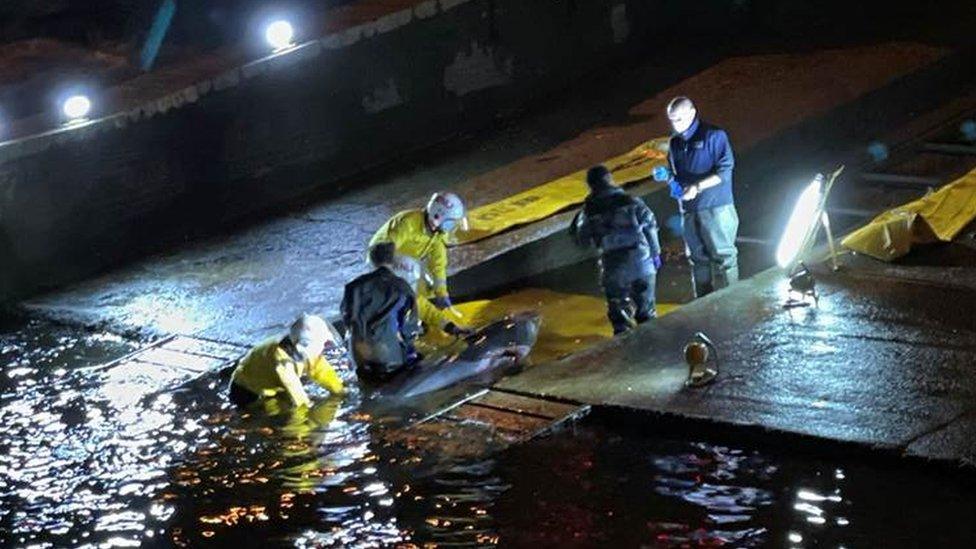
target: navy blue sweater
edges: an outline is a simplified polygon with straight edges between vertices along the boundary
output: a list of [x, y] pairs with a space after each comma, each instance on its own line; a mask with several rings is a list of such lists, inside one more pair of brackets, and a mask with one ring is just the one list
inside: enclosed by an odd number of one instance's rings
[[711, 175], [717, 175], [722, 179], [720, 184], [700, 192], [694, 200], [680, 202], [685, 211], [694, 211], [721, 206], [733, 203], [732, 185], [734, 161], [733, 153], [726, 131], [696, 119], [690, 128], [684, 132], [672, 136], [670, 140], [669, 162], [676, 181], [684, 189]]

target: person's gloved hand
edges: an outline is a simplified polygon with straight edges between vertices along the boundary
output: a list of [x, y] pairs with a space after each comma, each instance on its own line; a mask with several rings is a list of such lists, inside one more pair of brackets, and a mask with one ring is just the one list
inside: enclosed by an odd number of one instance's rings
[[666, 166], [662, 165], [658, 165], [653, 169], [652, 174], [654, 180], [658, 182], [667, 182], [672, 179], [672, 175], [670, 169]]
[[670, 191], [670, 196], [676, 200], [680, 200], [684, 194], [684, 190], [681, 186], [676, 180], [673, 179], [669, 181]]
[[450, 298], [447, 296], [437, 296], [432, 299], [431, 302], [433, 305], [439, 309], [446, 309], [451, 307], [452, 305]]
[[407, 349], [405, 364], [411, 365], [421, 361], [425, 357], [420, 353], [412, 346]]
[[700, 195], [700, 188], [697, 184], [686, 187], [682, 196], [682, 200], [687, 201], [693, 200]]
[[652, 262], [654, 266], [656, 271], [660, 271], [660, 270], [663, 265], [663, 261], [662, 256], [659, 254], [652, 257]]
[[459, 337], [463, 338], [474, 334], [474, 330], [469, 328], [456, 325], [452, 322], [448, 322], [443, 328], [444, 332], [452, 336]]

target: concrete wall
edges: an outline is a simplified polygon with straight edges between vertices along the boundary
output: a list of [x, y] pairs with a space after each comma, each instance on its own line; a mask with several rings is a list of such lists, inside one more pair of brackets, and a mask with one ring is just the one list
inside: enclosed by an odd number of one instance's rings
[[[432, 0], [304, 45], [296, 50], [243, 66], [141, 106], [85, 125], [0, 145], [0, 296], [19, 295], [76, 279], [175, 242], [223, 230], [306, 195], [336, 193], [349, 176], [467, 132], [474, 131], [627, 56], [682, 55], [712, 45], [707, 36], [738, 37], [732, 27], [747, 20], [779, 32], [803, 31], [803, 9], [771, 10], [768, 3], [731, 0], [672, 2], [649, 0]], [[822, 20], [832, 20], [827, 12], [843, 11], [840, 2], [830, 1], [831, 10], [814, 10]], [[807, 0], [792, 0], [790, 7], [813, 5]]]
[[520, 0], [434, 0], [232, 71], [143, 106], [74, 128], [0, 145], [0, 258], [6, 290], [21, 294], [77, 278], [168, 243], [214, 231], [310, 192], [339, 192], [338, 181], [348, 175], [485, 125], [627, 53], [640, 50], [656, 28], [651, 3], [643, 0], [594, 0], [527, 2]]

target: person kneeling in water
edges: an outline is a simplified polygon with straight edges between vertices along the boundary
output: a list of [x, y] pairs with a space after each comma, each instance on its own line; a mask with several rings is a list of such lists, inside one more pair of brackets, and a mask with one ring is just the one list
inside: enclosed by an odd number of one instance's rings
[[341, 307], [342, 315], [347, 334], [347, 347], [359, 378], [368, 383], [382, 383], [417, 363], [421, 359], [414, 346], [423, 324], [432, 329], [438, 328], [452, 335], [464, 335], [470, 332], [449, 320], [444, 311], [436, 308], [430, 301], [416, 293], [421, 271], [420, 263], [411, 256], [397, 255], [394, 243], [383, 242], [371, 246], [368, 257], [375, 270], [355, 279], [346, 285]]
[[245, 407], [263, 398], [275, 397], [284, 393], [295, 406], [309, 406], [311, 401], [302, 385], [302, 377], [307, 374], [314, 382], [335, 394], [342, 394], [344, 390], [342, 382], [333, 367], [322, 355], [326, 342], [331, 341], [335, 343], [332, 333], [325, 320], [317, 316], [302, 314], [292, 325], [288, 335], [270, 339], [254, 347], [239, 362], [232, 374], [229, 394], [231, 401], [240, 406]]

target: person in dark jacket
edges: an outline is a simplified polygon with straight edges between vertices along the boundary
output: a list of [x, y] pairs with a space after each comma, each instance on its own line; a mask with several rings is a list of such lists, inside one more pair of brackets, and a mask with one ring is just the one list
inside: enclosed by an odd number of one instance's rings
[[409, 283], [394, 272], [395, 246], [391, 243], [382, 243], [371, 247], [369, 254], [374, 270], [353, 280], [346, 285], [340, 308], [347, 335], [349, 353], [359, 378], [367, 382], [382, 383], [416, 362], [418, 356], [414, 348], [414, 342], [421, 330], [415, 294]]
[[739, 221], [733, 198], [733, 179], [734, 157], [728, 136], [724, 130], [700, 120], [694, 104], [686, 97], [676, 97], [668, 104], [667, 113], [674, 131], [669, 144], [669, 169], [659, 166], [654, 173], [654, 179], [670, 182], [673, 197], [677, 199], [682, 216], [684, 238], [692, 271], [692, 280], [696, 298], [736, 282], [739, 276], [737, 257], [736, 239]]
[[372, 383], [382, 383], [415, 364], [421, 358], [413, 346], [423, 327], [428, 330], [440, 330], [458, 337], [469, 335], [471, 331], [448, 318], [447, 313], [435, 307], [430, 301], [416, 293], [422, 269], [420, 262], [410, 256], [397, 254], [394, 243], [384, 242], [371, 246], [368, 257], [375, 270], [357, 278], [346, 285], [340, 308], [347, 333], [347, 345], [359, 379]]
[[587, 174], [587, 181], [590, 191], [582, 210], [574, 220], [571, 230], [580, 245], [592, 245], [598, 248], [602, 284], [608, 304], [608, 317], [616, 335], [631, 329], [635, 323], [642, 323], [656, 316], [655, 305], [656, 274], [661, 265], [657, 223], [654, 215], [642, 200], [630, 196], [614, 184], [611, 173], [605, 166], [600, 165], [590, 169]]

